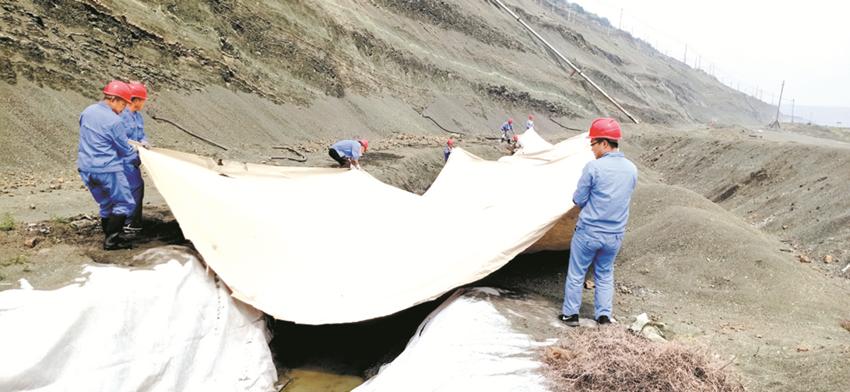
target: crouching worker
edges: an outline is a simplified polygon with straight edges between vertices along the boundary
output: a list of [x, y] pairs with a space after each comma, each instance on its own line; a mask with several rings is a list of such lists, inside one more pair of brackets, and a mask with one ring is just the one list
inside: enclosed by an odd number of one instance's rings
[[130, 244], [122, 237], [124, 223], [136, 206], [124, 170], [124, 158], [136, 152], [129, 144], [126, 134], [121, 132], [119, 115], [131, 100], [130, 88], [124, 82], [113, 80], [103, 90], [103, 100], [88, 107], [81, 113], [79, 121], [80, 128], [77, 167], [81, 178], [99, 206], [102, 227], [105, 234], [103, 249], [110, 250], [130, 248]]
[[614, 288], [613, 277], [614, 261], [621, 245], [629, 213], [630, 198], [637, 182], [637, 168], [618, 149], [622, 129], [615, 119], [600, 118], [593, 121], [589, 133], [591, 149], [596, 159], [585, 165], [573, 196], [573, 203], [581, 208], [575, 231], [571, 243], [569, 264], [565, 286], [565, 295], [560, 320], [570, 326], [579, 326], [579, 311], [582, 301], [582, 287], [587, 270], [592, 263], [594, 268], [595, 290], [595, 318], [598, 324], [603, 325], [611, 322]]
[[361, 156], [365, 153], [368, 148], [368, 141], [364, 139], [357, 140], [346, 140], [338, 141], [329, 148], [329, 156], [335, 160], [341, 167], [349, 167], [357, 169], [361, 169], [359, 162]]
[[[121, 120], [120, 125], [122, 131], [128, 139], [141, 143], [146, 149], [149, 145], [144, 130], [144, 121], [140, 112], [144, 107], [148, 95], [146, 85], [132, 81], [129, 85], [131, 96], [131, 101], [127, 107], [120, 115]], [[124, 170], [135, 204], [135, 208], [127, 218], [123, 231], [129, 235], [135, 235], [142, 231], [142, 209], [144, 194], [144, 186], [140, 166], [141, 162], [137, 152], [124, 157]]]

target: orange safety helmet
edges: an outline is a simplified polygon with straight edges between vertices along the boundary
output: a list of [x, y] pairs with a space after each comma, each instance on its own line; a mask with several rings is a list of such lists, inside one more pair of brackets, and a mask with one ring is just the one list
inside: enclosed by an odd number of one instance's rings
[[148, 98], [148, 94], [147, 89], [145, 85], [139, 82], [129, 82], [128, 85], [130, 89], [132, 98], [139, 98], [145, 100]]
[[363, 146], [364, 150], [364, 153], [367, 149], [368, 150], [369, 143], [368, 140], [364, 139], [361, 139], [357, 141]]
[[117, 80], [112, 80], [104, 87], [103, 92], [104, 95], [112, 96], [120, 98], [125, 101], [129, 103], [131, 100], [131, 91], [129, 86], [125, 83], [121, 81]]
[[615, 119], [609, 118], [598, 118], [593, 121], [589, 130], [589, 138], [594, 139], [601, 138], [619, 141], [622, 137], [621, 129], [619, 124]]

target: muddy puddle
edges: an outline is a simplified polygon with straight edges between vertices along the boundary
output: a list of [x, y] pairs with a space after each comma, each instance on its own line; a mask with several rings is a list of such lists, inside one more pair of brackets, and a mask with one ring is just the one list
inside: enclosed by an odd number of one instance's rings
[[349, 391], [376, 373], [382, 364], [390, 362], [402, 352], [420, 324], [448, 295], [389, 316], [357, 323], [321, 325], [303, 325], [284, 321], [270, 320], [270, 326], [273, 336], [270, 346], [278, 369], [280, 385], [286, 385], [282, 390], [287, 392], [308, 391]]
[[[350, 391], [377, 373], [381, 365], [392, 362], [404, 349], [426, 317], [451, 296], [453, 290], [439, 298], [389, 316], [357, 323], [324, 325], [305, 325], [269, 319], [273, 338], [270, 345], [279, 374], [279, 383], [285, 392], [315, 391]], [[471, 283], [465, 287], [491, 286], [515, 290], [526, 293], [543, 293], [553, 285], [559, 286], [563, 284], [559, 271], [565, 269], [568, 252], [540, 252], [530, 255], [521, 255], [487, 278]], [[545, 332], [530, 330], [521, 320], [511, 320], [515, 328], [542, 340], [549, 336], [535, 336]], [[506, 314], [521, 313], [529, 309], [506, 309], [516, 306], [515, 296], [514, 300], [498, 301]], [[543, 318], [556, 314], [558, 309], [536, 306], [535, 316]]]

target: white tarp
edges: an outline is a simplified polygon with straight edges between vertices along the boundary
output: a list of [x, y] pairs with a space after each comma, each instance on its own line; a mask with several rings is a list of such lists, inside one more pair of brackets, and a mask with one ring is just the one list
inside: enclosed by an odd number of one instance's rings
[[518, 138], [520, 148], [516, 153], [521, 155], [537, 153], [547, 151], [553, 148], [553, 145], [538, 135], [539, 134], [532, 128], [517, 136]]
[[550, 383], [544, 378], [540, 353], [544, 347], [555, 343], [557, 339], [549, 338], [565, 328], [554, 316], [552, 304], [542, 300], [519, 297], [490, 288], [477, 288], [460, 290], [425, 319], [402, 353], [394, 360], [380, 369], [378, 374], [354, 390], [356, 392], [391, 391], [518, 391], [528, 392], [548, 391]]
[[[320, 168], [293, 168], [226, 162], [220, 163], [190, 154], [158, 149], [142, 149], [140, 155], [145, 168], [179, 222], [184, 234], [233, 291], [234, 296], [279, 319], [308, 324], [355, 322], [391, 314], [436, 297], [456, 287], [485, 277], [539, 240], [573, 207], [572, 195], [583, 166], [593, 158], [583, 134], [543, 151], [518, 155], [496, 162], [480, 159], [457, 147], [427, 194], [416, 195], [382, 183], [363, 171]], [[558, 248], [551, 244], [540, 249]]]
[[183, 247], [152, 249], [138, 256], [158, 264], [150, 269], [135, 269], [87, 266], [81, 282], [55, 290], [14, 289], [0, 292], [0, 391], [273, 391], [277, 376], [268, 345], [268, 333], [262, 313], [232, 299], [229, 292]]

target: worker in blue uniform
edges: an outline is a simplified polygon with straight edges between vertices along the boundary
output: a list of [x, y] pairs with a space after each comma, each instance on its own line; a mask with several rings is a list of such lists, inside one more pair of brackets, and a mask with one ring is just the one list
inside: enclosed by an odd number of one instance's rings
[[[127, 139], [138, 142], [145, 147], [149, 147], [149, 143], [145, 135], [143, 118], [140, 112], [144, 107], [148, 96], [147, 88], [143, 83], [132, 82], [128, 84], [130, 89], [131, 101], [127, 107], [120, 115], [121, 120], [120, 125], [122, 132], [126, 134]], [[144, 184], [140, 168], [141, 162], [137, 152], [135, 151], [124, 158], [124, 170], [135, 205], [134, 209], [127, 218], [124, 228], [124, 233], [130, 236], [138, 234], [142, 229], [142, 209], [144, 194]]]
[[593, 264], [595, 284], [594, 314], [597, 324], [602, 325], [611, 323], [614, 290], [613, 275], [614, 261], [622, 242], [629, 213], [630, 199], [637, 182], [637, 168], [617, 148], [623, 134], [616, 120], [607, 118], [593, 120], [589, 133], [591, 149], [596, 159], [585, 165], [573, 196], [573, 203], [581, 208], [571, 244], [569, 264], [565, 287], [564, 301], [559, 319], [570, 326], [578, 326], [584, 278], [589, 266]]
[[500, 128], [501, 133], [502, 131], [501, 141], [509, 143], [511, 142], [511, 138], [514, 133], [512, 125], [514, 120], [510, 117]]
[[454, 139], [450, 137], [447, 141], [446, 145], [444, 148], [444, 161], [448, 162], [447, 161], [454, 147], [455, 143]]
[[128, 144], [127, 137], [119, 128], [120, 119], [119, 115], [131, 100], [130, 88], [124, 82], [113, 80], [104, 87], [102, 100], [87, 107], [81, 114], [79, 120], [80, 129], [77, 165], [81, 178], [99, 206], [102, 226], [105, 234], [103, 249], [110, 250], [127, 248], [131, 245], [121, 236], [126, 217], [131, 214], [135, 205], [123, 167], [124, 158], [134, 153], [133, 147]]
[[365, 153], [368, 148], [368, 140], [364, 139], [357, 140], [342, 140], [335, 143], [328, 148], [329, 156], [335, 160], [342, 167], [348, 167], [356, 169], [361, 169], [359, 162], [361, 156]]

